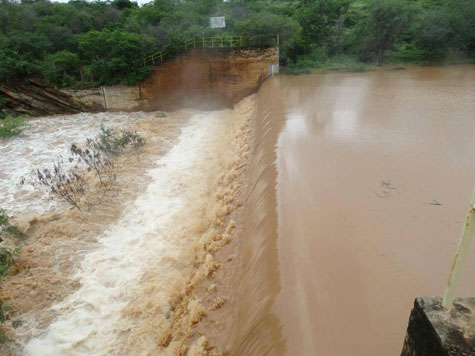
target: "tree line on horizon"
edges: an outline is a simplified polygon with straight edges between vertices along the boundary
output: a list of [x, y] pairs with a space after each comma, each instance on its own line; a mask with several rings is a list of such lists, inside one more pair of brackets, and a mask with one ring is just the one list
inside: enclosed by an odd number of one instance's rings
[[[313, 67], [328, 63], [337, 58], [349, 58], [354, 61], [379, 64], [387, 62], [409, 63], [470, 62], [475, 59], [475, 0], [229, 0], [157, 0], [141, 6], [130, 0], [96, 1], [71, 0], [67, 3], [54, 3], [47, 0], [0, 0], [0, 83], [20, 82], [32, 78], [41, 78], [47, 85], [64, 86], [92, 86], [123, 83], [136, 84], [148, 74], [151, 68], [143, 65], [143, 58], [161, 48], [179, 49], [186, 40], [193, 37], [240, 35], [251, 37], [281, 35], [281, 64], [293, 68]], [[226, 16], [226, 29], [210, 29], [209, 16]]]

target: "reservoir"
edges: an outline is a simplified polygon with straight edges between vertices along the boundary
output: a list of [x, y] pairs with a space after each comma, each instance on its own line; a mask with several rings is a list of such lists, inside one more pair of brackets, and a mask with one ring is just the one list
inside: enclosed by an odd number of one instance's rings
[[[286, 355], [312, 355], [359, 356], [400, 355], [410, 310], [415, 297], [429, 295], [443, 295], [475, 180], [475, 66], [449, 66], [444, 67], [418, 67], [401, 70], [382, 68], [372, 72], [352, 74], [335, 73], [280, 77], [278, 83], [283, 97], [285, 120], [277, 142], [277, 195], [280, 290], [276, 298], [274, 312], [281, 321]], [[475, 296], [475, 250], [472, 245], [457, 296]]]

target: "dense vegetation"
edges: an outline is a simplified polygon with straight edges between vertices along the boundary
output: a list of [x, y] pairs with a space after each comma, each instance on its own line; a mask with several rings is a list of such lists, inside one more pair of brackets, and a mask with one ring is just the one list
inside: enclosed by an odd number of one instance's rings
[[[72, 0], [68, 3], [53, 3], [46, 0], [24, 0], [20, 2], [0, 0], [0, 82], [16, 81], [31, 77], [41, 77], [46, 83], [59, 86], [125, 83], [138, 83], [151, 68], [143, 66], [143, 57], [162, 47], [169, 48], [180, 47], [186, 38], [230, 34], [253, 36], [280, 34], [282, 64], [295, 68], [321, 65], [335, 60], [380, 63], [387, 61], [409, 62], [469, 60], [475, 57], [475, 0], [228, 0], [157, 0], [141, 7], [128, 0], [115, 0], [111, 2]], [[226, 29], [209, 29], [209, 16], [226, 15]]]

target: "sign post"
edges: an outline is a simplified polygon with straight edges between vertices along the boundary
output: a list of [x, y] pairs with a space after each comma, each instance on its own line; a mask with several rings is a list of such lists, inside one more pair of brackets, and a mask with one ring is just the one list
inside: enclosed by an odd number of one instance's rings
[[211, 17], [210, 20], [210, 27], [213, 28], [225, 28], [225, 17], [223, 16], [219, 16], [221, 17]]

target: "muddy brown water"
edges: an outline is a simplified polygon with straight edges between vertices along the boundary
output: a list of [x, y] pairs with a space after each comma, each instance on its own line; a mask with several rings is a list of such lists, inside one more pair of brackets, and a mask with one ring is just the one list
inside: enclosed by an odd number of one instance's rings
[[[475, 180], [475, 66], [453, 66], [448, 67], [420, 67], [402, 71], [390, 71], [385, 68], [372, 72], [356, 74], [319, 74], [296, 76], [282, 76], [272, 82], [277, 95], [265, 98], [269, 107], [275, 106], [284, 112], [276, 114], [275, 125], [281, 126], [279, 115], [285, 114], [285, 122], [279, 136], [276, 153], [277, 181], [278, 263], [269, 262], [280, 277], [269, 289], [274, 291], [273, 306], [268, 313], [279, 320], [280, 330], [267, 354], [357, 356], [400, 355], [411, 307], [415, 297], [427, 295], [442, 296]], [[458, 292], [458, 296], [475, 296], [475, 250], [472, 246]], [[257, 354], [249, 347], [247, 354]]]
[[[388, 71], [386, 67], [374, 72], [355, 74], [322, 74], [274, 77], [263, 84], [254, 103], [254, 98], [246, 98], [234, 112], [201, 113], [194, 119], [171, 120], [165, 131], [152, 132], [151, 141], [160, 140], [170, 131], [169, 151], [162, 146], [164, 157], [185, 147], [202, 156], [194, 170], [182, 168], [191, 175], [175, 174], [179, 187], [191, 187], [187, 208], [173, 219], [187, 222], [161, 242], [170, 241], [170, 250], [160, 259], [151, 256], [140, 280], [129, 278], [134, 288], [127, 296], [128, 306], [121, 315], [120, 329], [100, 326], [112, 333], [123, 330], [119, 335], [100, 337], [97, 330], [86, 335], [90, 348], [84, 349], [85, 342], [50, 337], [54, 351], [42, 354], [151, 354], [176, 355], [183, 337], [191, 343], [188, 355], [212, 354], [214, 344], [218, 354], [255, 356], [268, 355], [368, 356], [399, 355], [413, 299], [425, 295], [442, 295], [475, 179], [475, 65]], [[217, 235], [203, 230], [214, 221], [224, 225], [221, 216], [236, 208], [236, 251], [216, 259], [217, 264], [203, 252], [198, 272], [209, 277], [208, 283], [218, 283], [203, 296], [203, 308], [191, 293], [177, 308], [173, 291], [185, 296], [190, 285], [184, 278], [193, 275], [198, 247], [206, 249]], [[459, 292], [459, 296], [475, 296], [475, 248], [471, 250]], [[232, 260], [235, 266], [223, 285], [207, 271]], [[194, 330], [195, 319], [185, 319], [202, 309], [208, 313], [204, 336]], [[225, 296], [226, 302], [220, 315], [210, 305], [214, 296]], [[159, 341], [170, 329], [177, 333], [172, 343]], [[155, 211], [166, 202], [157, 189], [148, 194], [158, 194], [161, 203], [151, 201]], [[247, 173], [241, 194], [239, 178], [245, 166]], [[156, 226], [142, 223], [143, 214], [138, 214], [137, 226]], [[185, 245], [198, 236], [200, 245]], [[152, 151], [161, 146], [158, 141], [149, 147]], [[177, 317], [169, 318], [169, 310], [176, 310]], [[39, 348], [31, 347], [32, 354], [41, 354]], [[130, 220], [118, 227], [135, 226]], [[189, 157], [189, 151], [183, 151], [180, 157]], [[158, 160], [158, 169], [168, 162]], [[157, 171], [157, 180], [167, 175]], [[159, 219], [152, 217], [148, 221], [158, 224]], [[144, 260], [143, 250], [135, 255]], [[155, 232], [162, 234], [163, 223]], [[170, 164], [182, 161], [170, 158]], [[223, 173], [216, 181], [216, 171]], [[35, 330], [35, 337], [44, 331]]]

